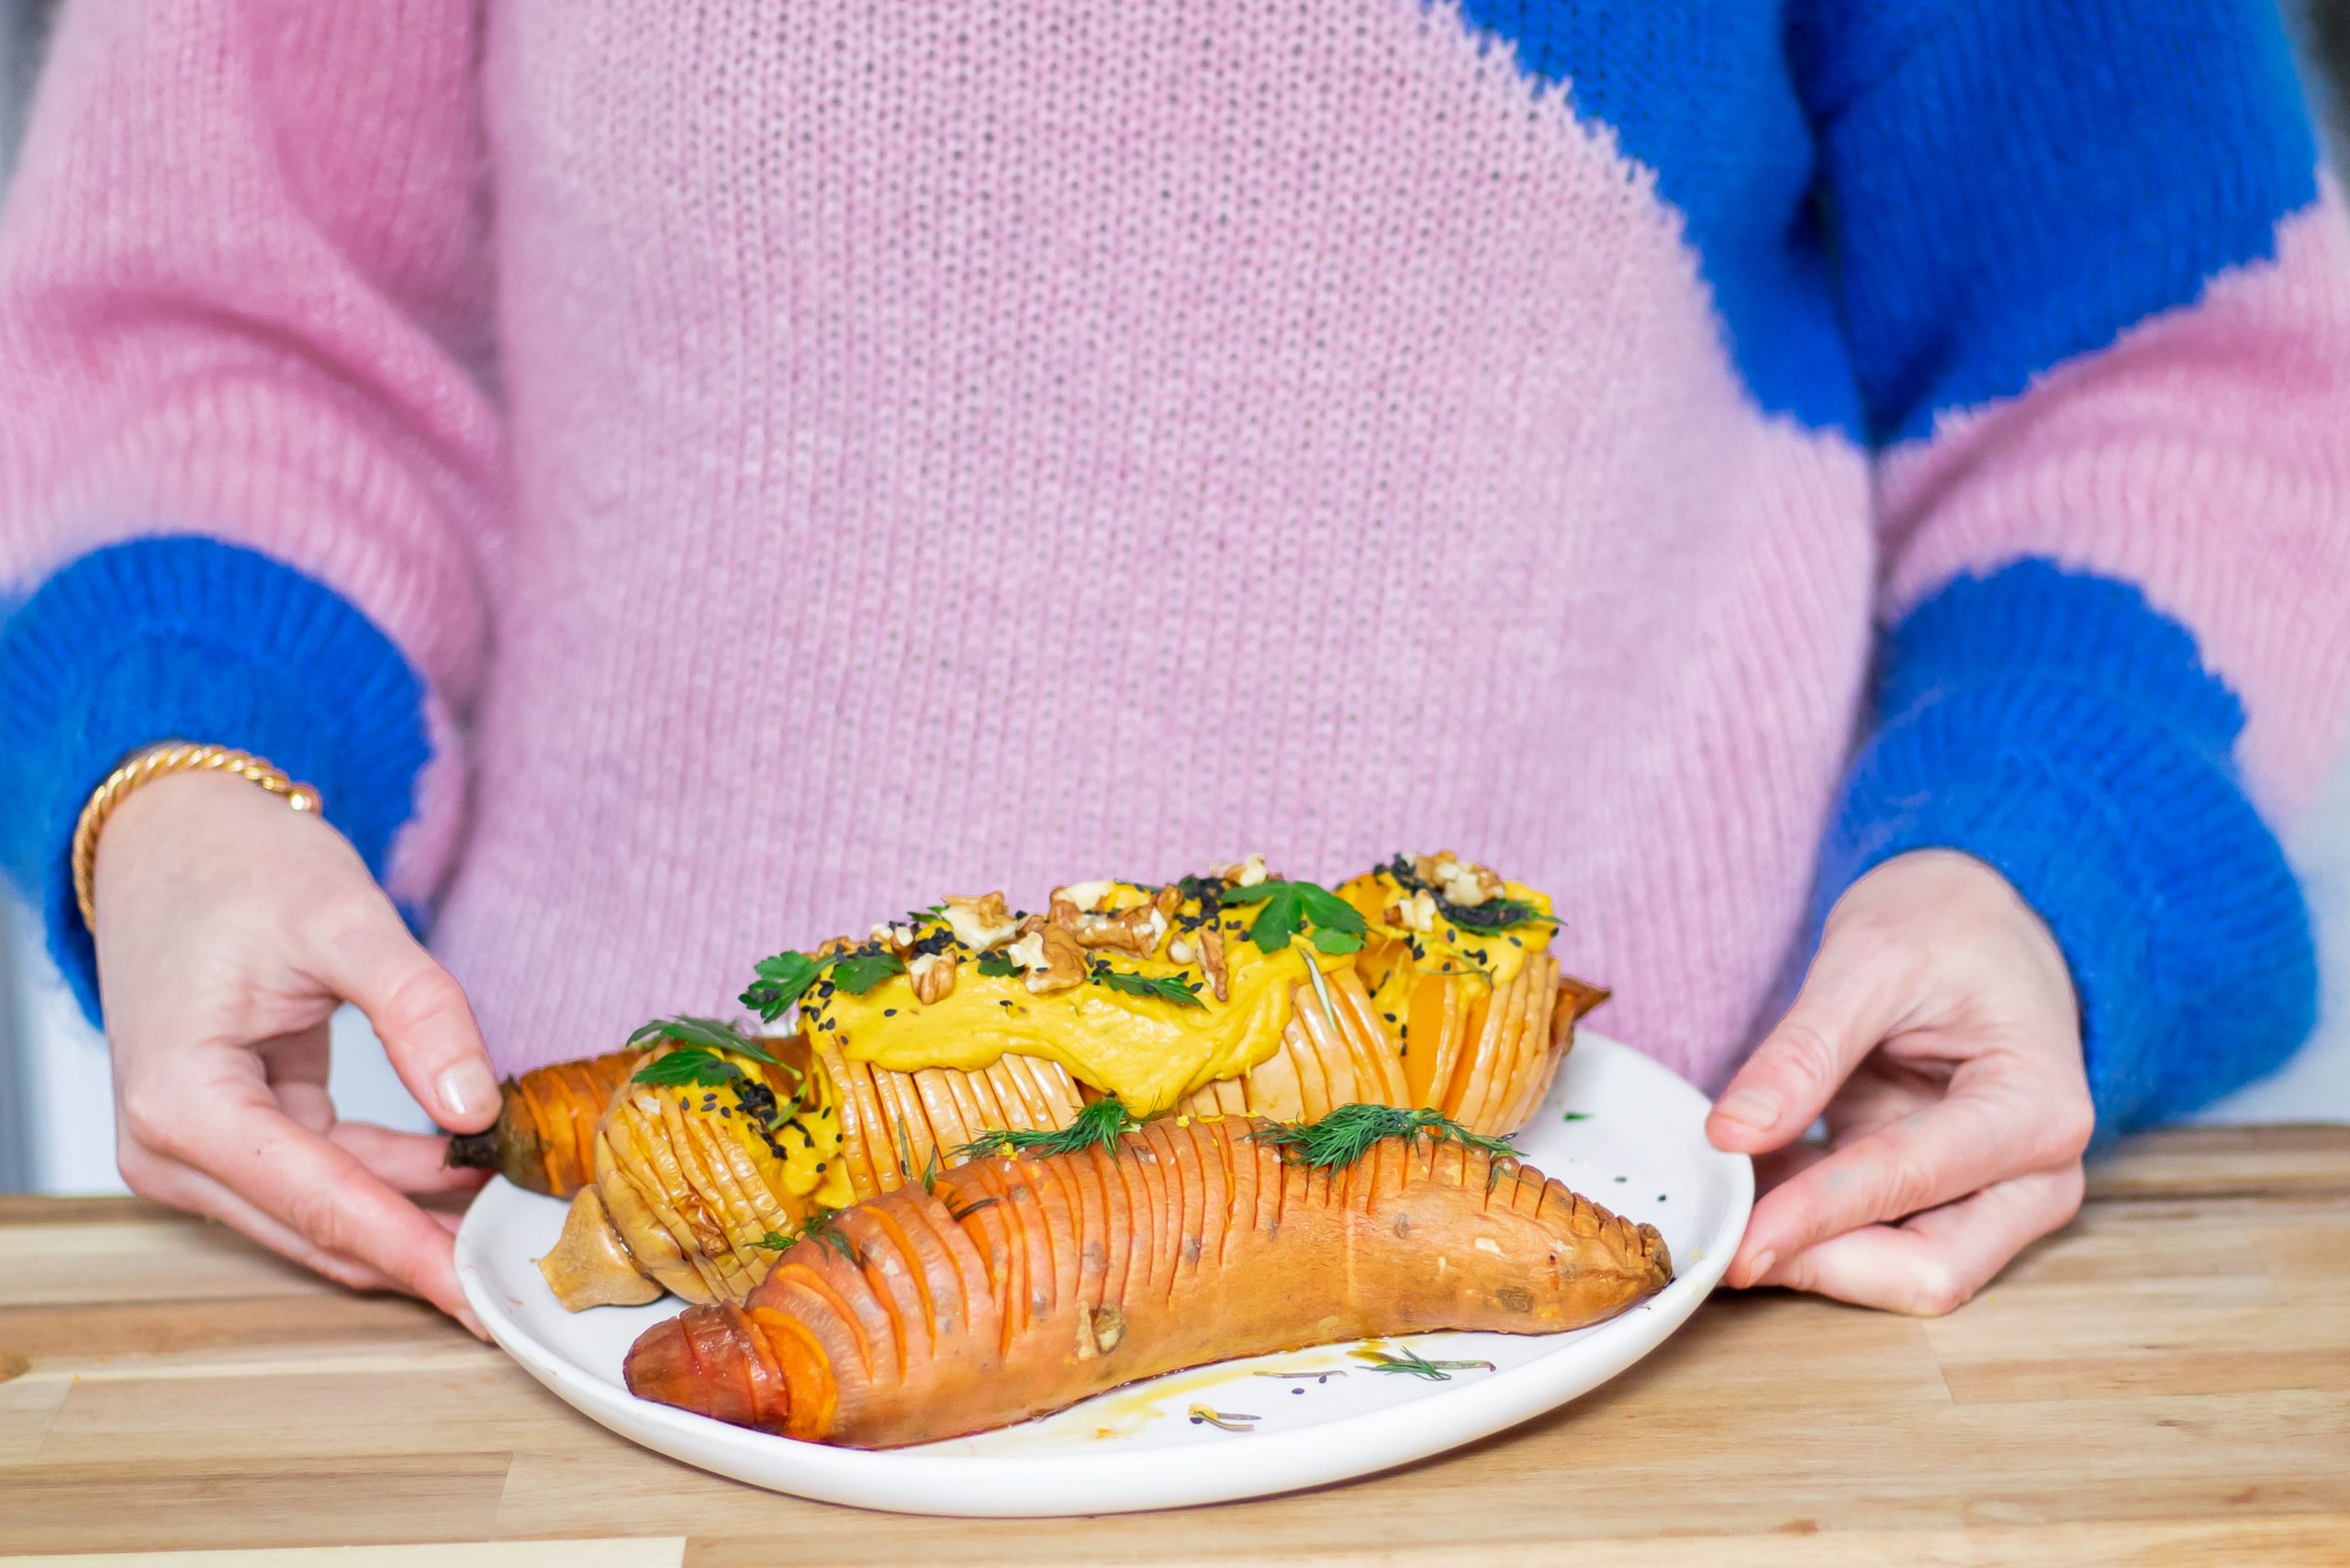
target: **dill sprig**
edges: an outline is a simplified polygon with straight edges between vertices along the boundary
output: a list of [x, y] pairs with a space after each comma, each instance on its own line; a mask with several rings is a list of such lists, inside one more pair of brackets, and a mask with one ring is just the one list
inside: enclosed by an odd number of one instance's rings
[[1290, 1163], [1329, 1170], [1351, 1165], [1380, 1141], [1392, 1138], [1412, 1138], [1426, 1134], [1439, 1142], [1449, 1141], [1486, 1152], [1496, 1160], [1519, 1159], [1518, 1152], [1507, 1138], [1477, 1134], [1434, 1109], [1359, 1103], [1337, 1107], [1315, 1122], [1272, 1123], [1248, 1135], [1251, 1139], [1280, 1147]]
[[995, 1195], [988, 1195], [978, 1198], [959, 1208], [954, 1207], [951, 1204], [946, 1205], [949, 1217], [958, 1224], [972, 1215], [1002, 1202], [1002, 1197]]
[[1494, 1372], [1495, 1364], [1486, 1360], [1429, 1361], [1406, 1345], [1398, 1355], [1370, 1348], [1359, 1349], [1351, 1353], [1371, 1363], [1373, 1371], [1407, 1375], [1426, 1381], [1449, 1381], [1451, 1372], [1479, 1369]]
[[1108, 1094], [1081, 1109], [1068, 1127], [1052, 1131], [1020, 1129], [988, 1129], [956, 1151], [960, 1158], [972, 1159], [991, 1155], [1024, 1153], [1042, 1157], [1075, 1153], [1096, 1146], [1110, 1157], [1116, 1158], [1119, 1137], [1142, 1126], [1142, 1120], [1134, 1116], [1115, 1094]]

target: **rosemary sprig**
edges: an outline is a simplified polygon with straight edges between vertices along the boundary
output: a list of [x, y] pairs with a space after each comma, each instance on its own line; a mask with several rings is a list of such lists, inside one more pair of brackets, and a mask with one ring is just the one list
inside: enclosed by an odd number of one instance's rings
[[1292, 1123], [1274, 1122], [1248, 1135], [1251, 1139], [1270, 1143], [1282, 1149], [1291, 1163], [1326, 1169], [1350, 1166], [1378, 1142], [1391, 1138], [1408, 1138], [1426, 1134], [1439, 1141], [1451, 1141], [1486, 1152], [1496, 1159], [1518, 1158], [1518, 1152], [1507, 1138], [1477, 1134], [1435, 1110], [1359, 1103], [1337, 1107], [1317, 1121]]
[[1495, 1364], [1488, 1361], [1465, 1360], [1452, 1361], [1429, 1361], [1406, 1345], [1398, 1355], [1370, 1348], [1358, 1349], [1352, 1354], [1371, 1363], [1374, 1371], [1408, 1375], [1427, 1381], [1449, 1381], [1451, 1372], [1479, 1369], [1494, 1372]]
[[1027, 1153], [1041, 1157], [1074, 1153], [1094, 1146], [1114, 1159], [1120, 1137], [1139, 1129], [1143, 1125], [1114, 1094], [1108, 1094], [1081, 1109], [1068, 1127], [1053, 1131], [1021, 1129], [988, 1129], [955, 1152], [968, 1159], [996, 1154]]
[[1264, 953], [1282, 950], [1311, 924], [1309, 938], [1321, 952], [1336, 955], [1360, 951], [1366, 928], [1364, 918], [1351, 904], [1319, 885], [1305, 881], [1270, 879], [1246, 887], [1225, 889], [1221, 897], [1225, 906], [1263, 905], [1249, 930], [1249, 937]]
[[1254, 1414], [1219, 1412], [1204, 1404], [1193, 1403], [1188, 1407], [1188, 1416], [1192, 1424], [1209, 1424], [1227, 1431], [1245, 1433], [1250, 1431], [1261, 1417]]

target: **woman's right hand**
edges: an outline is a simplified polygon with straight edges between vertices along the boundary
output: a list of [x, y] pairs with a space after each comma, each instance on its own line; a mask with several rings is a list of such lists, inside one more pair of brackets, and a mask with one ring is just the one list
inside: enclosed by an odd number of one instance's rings
[[466, 1132], [488, 1127], [498, 1112], [498, 1086], [467, 1002], [459, 985], [415, 940], [352, 846], [329, 823], [231, 776], [181, 773], [150, 782], [123, 800], [101, 833], [94, 885], [99, 984], [113, 1061], [119, 1170], [134, 1193], [214, 1217], [347, 1286], [413, 1292], [481, 1332], [463, 1300], [453, 1268], [453, 1216], [428, 1212], [403, 1195], [473, 1188], [482, 1175], [444, 1167], [445, 1139], [338, 1120], [327, 1092], [330, 1018], [346, 1000], [367, 1015], [406, 1087], [442, 1126]]

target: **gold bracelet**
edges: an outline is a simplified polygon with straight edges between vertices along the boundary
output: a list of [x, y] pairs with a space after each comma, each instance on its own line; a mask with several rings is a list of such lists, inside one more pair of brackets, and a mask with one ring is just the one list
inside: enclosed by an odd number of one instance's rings
[[148, 746], [123, 761], [92, 793], [81, 812], [72, 842], [71, 861], [76, 896], [85, 925], [95, 934], [95, 867], [100, 833], [110, 815], [124, 799], [141, 786], [170, 774], [196, 771], [221, 772], [239, 777], [282, 799], [296, 812], [321, 812], [322, 799], [313, 787], [297, 782], [269, 762], [243, 750], [174, 740]]

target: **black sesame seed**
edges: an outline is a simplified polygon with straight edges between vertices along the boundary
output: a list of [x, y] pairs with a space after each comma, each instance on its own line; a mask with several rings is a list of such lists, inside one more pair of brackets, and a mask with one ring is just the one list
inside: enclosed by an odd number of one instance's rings
[[896, 1015], [897, 1010], [894, 1008], [884, 1008], [883, 1017], [892, 1017]]

